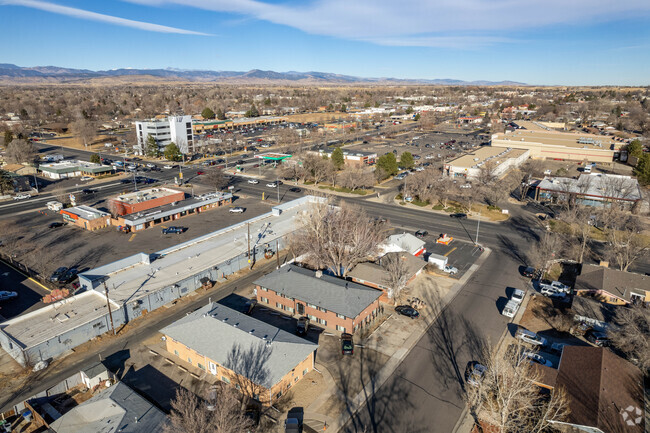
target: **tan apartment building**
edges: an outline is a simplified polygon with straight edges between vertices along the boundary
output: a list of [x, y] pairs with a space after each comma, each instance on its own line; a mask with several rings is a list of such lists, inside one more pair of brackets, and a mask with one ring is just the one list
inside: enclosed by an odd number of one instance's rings
[[314, 356], [318, 345], [307, 340], [217, 303], [210, 303], [166, 327], [160, 331], [165, 337], [167, 350], [181, 360], [209, 373], [265, 405], [272, 405], [314, 368]]
[[312, 323], [330, 330], [341, 332], [354, 333], [360, 328], [370, 323], [379, 313], [379, 299], [382, 295], [382, 291], [325, 274], [321, 271], [314, 271], [290, 264], [268, 274], [254, 282], [256, 286], [256, 295], [259, 304], [293, 315], [305, 316], [309, 318]]

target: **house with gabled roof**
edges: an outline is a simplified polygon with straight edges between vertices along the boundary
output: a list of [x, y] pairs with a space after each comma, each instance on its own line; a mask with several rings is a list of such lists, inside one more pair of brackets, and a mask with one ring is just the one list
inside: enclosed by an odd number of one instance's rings
[[574, 290], [578, 296], [588, 296], [596, 298], [602, 302], [616, 305], [641, 304], [650, 302], [650, 276], [624, 271], [596, 265], [583, 265], [581, 273], [576, 279]]

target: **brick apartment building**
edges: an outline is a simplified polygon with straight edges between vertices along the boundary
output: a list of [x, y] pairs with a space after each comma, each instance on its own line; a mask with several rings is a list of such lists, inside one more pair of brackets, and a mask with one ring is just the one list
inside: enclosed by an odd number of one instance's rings
[[255, 281], [257, 299], [260, 304], [294, 315], [306, 316], [314, 323], [328, 329], [343, 332], [353, 333], [361, 326], [368, 324], [379, 312], [379, 299], [383, 292], [379, 290], [335, 277], [324, 274], [320, 271], [314, 271], [291, 264], [289, 264]]
[[109, 207], [116, 215], [120, 216], [140, 212], [164, 205], [184, 200], [185, 196], [184, 192], [164, 187], [157, 187], [125, 194], [123, 194], [109, 200]]
[[[210, 303], [159, 331], [164, 334], [168, 351], [184, 361], [217, 377], [223, 382], [240, 388], [248, 380], [246, 389], [254, 391], [254, 398], [265, 405], [271, 405], [314, 368], [314, 354], [319, 345], [217, 303]], [[235, 356], [236, 351], [242, 355]], [[253, 356], [254, 360], [245, 358]]]

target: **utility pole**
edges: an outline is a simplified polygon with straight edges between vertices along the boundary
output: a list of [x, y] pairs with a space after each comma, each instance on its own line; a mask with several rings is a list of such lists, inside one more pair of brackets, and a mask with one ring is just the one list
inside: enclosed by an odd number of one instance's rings
[[477, 246], [479, 245], [478, 242], [479, 233], [480, 221], [481, 214], [479, 210], [477, 226], [477, 231], [476, 236], [475, 243]]
[[108, 294], [108, 290], [105, 280], [103, 283], [105, 289], [105, 293], [107, 304], [111, 325], [113, 331], [114, 336], [116, 333], [113, 320], [109, 297]]
[[277, 195], [277, 199], [278, 205], [280, 202], [280, 189], [279, 178], [276, 174], [276, 181]]
[[247, 254], [249, 266], [249, 268], [253, 269], [252, 268], [253, 264], [251, 259], [250, 236], [250, 223], [248, 223], [247, 226], [248, 234], [247, 239], [248, 241]]
[[279, 243], [277, 239], [276, 240], [276, 253], [277, 269], [281, 268], [280, 267], [279, 247]]
[[39, 192], [38, 182], [35, 172], [33, 175], [35, 183], [35, 187], [38, 194]]

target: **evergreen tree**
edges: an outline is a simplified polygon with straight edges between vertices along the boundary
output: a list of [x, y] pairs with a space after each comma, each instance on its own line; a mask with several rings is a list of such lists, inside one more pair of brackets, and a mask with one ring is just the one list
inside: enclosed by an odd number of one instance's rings
[[643, 148], [641, 142], [638, 140], [634, 140], [626, 146], [626, 150], [628, 151], [628, 154], [636, 157], [639, 158], [642, 156], [643, 152]]
[[6, 147], [12, 142], [14, 138], [13, 133], [11, 130], [6, 130], [4, 133], [4, 146]]
[[95, 153], [90, 156], [90, 162], [92, 163], [99, 164], [101, 163], [101, 159], [99, 154]]
[[644, 153], [639, 159], [638, 163], [634, 170], [634, 174], [636, 175], [638, 180], [640, 184], [646, 185], [650, 184], [650, 153]]
[[4, 170], [0, 170], [0, 195], [5, 195], [5, 193], [14, 193], [14, 186], [13, 181], [9, 173]]
[[245, 114], [246, 117], [258, 117], [260, 116], [259, 112], [255, 106], [256, 105], [252, 104], [250, 109]]
[[177, 145], [173, 142], [170, 143], [170, 144], [165, 147], [164, 154], [165, 158], [170, 161], [179, 161], [181, 158], [181, 154], [180, 150]]
[[216, 113], [216, 118], [219, 120], [226, 120], [226, 116], [224, 112], [221, 108], [219, 108]]
[[215, 114], [211, 108], [207, 107], [202, 111], [201, 116], [205, 119], [213, 119], [215, 118]]
[[381, 169], [386, 176], [390, 176], [396, 174], [398, 171], [398, 167], [395, 155], [392, 153], [388, 153], [383, 155], [377, 159], [376, 166]]
[[411, 153], [407, 151], [406, 151], [401, 154], [400, 159], [400, 166], [406, 169], [412, 169], [414, 165], [414, 161], [413, 157]]
[[337, 170], [341, 170], [345, 164], [343, 152], [341, 148], [337, 147], [332, 153], [331, 159], [334, 166]]

